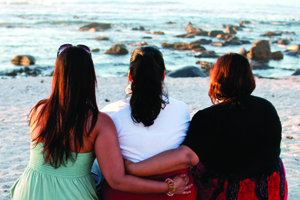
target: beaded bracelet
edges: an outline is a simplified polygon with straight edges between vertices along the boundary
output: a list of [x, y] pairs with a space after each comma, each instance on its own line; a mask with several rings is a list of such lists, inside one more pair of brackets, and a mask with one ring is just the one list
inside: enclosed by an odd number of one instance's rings
[[167, 178], [165, 181], [168, 185], [169, 190], [167, 194], [166, 192], [166, 195], [171, 197], [172, 196], [175, 194], [175, 184], [174, 180], [170, 179], [172, 178]]

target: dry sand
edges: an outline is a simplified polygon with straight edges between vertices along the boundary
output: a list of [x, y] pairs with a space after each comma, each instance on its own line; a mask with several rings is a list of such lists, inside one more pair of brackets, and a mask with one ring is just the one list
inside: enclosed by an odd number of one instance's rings
[[[32, 106], [41, 99], [46, 98], [50, 95], [52, 77], [27, 77], [29, 78], [0, 79], [0, 199], [9, 199], [8, 194], [10, 188], [25, 169], [29, 161], [29, 146], [30, 142], [29, 131], [27, 116]], [[286, 168], [289, 190], [289, 199], [294, 200], [300, 199], [300, 77], [292, 77], [290, 78], [277, 80], [269, 79], [256, 79], [257, 83], [257, 87], [253, 94], [267, 99], [274, 104], [280, 116], [283, 128], [282, 141], [281, 145], [282, 149], [281, 156]], [[200, 109], [210, 106], [211, 104], [207, 94], [209, 83], [209, 78], [166, 78], [166, 85], [169, 95], [175, 98], [186, 102], [190, 108], [191, 116]], [[128, 82], [126, 78], [98, 78], [97, 102], [100, 109], [111, 102], [125, 98], [125, 87]], [[293, 139], [286, 138], [291, 136]]]

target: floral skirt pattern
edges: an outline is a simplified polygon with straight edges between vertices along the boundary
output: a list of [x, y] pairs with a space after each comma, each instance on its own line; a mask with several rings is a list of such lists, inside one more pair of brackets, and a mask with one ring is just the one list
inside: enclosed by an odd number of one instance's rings
[[247, 179], [235, 176], [226, 176], [218, 174], [214, 172], [205, 173], [207, 172], [205, 167], [200, 163], [192, 168], [191, 171], [193, 176], [194, 182], [198, 192], [197, 197], [198, 200], [287, 200], [288, 194], [288, 190], [285, 171], [281, 158], [277, 169], [273, 173], [266, 175], [264, 174], [259, 176], [248, 178]]

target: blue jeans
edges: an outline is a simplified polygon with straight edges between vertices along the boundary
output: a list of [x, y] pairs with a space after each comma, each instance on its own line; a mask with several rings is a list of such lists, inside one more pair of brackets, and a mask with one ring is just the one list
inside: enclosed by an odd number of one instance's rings
[[101, 186], [102, 182], [104, 179], [104, 177], [100, 169], [96, 158], [92, 166], [91, 172], [95, 182], [97, 193], [99, 193]]

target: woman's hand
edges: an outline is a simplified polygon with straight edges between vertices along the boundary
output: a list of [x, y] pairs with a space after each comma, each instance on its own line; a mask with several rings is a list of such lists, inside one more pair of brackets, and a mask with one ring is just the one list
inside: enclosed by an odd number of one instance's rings
[[188, 184], [189, 180], [189, 177], [185, 174], [179, 174], [175, 176], [171, 179], [173, 179], [175, 183], [175, 195], [187, 195], [191, 193], [192, 192], [188, 190], [194, 185], [192, 184]]

